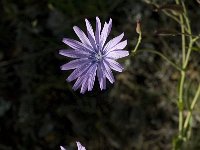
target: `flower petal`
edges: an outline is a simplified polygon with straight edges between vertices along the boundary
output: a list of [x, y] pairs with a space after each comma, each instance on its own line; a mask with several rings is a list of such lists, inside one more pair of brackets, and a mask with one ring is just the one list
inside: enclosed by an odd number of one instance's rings
[[105, 61], [109, 66], [110, 68], [116, 71], [121, 72], [122, 72], [123, 68], [119, 63], [112, 59], [105, 59]]
[[106, 55], [106, 58], [117, 59], [125, 57], [129, 55], [129, 52], [125, 50], [115, 50], [111, 51], [104, 55]]
[[103, 47], [110, 32], [112, 27], [112, 19], [110, 19], [108, 24], [105, 22], [104, 26], [101, 33], [101, 41], [100, 42], [102, 47]]
[[79, 76], [72, 88], [75, 92], [78, 88], [80, 88], [81, 87], [84, 77], [85, 76], [81, 76], [80, 78]]
[[[99, 18], [97, 16], [96, 19], [96, 30], [95, 35], [96, 45], [99, 46], [100, 46], [100, 37], [101, 27], [101, 23]], [[97, 49], [98, 49], [98, 48], [97, 47]]]
[[89, 62], [85, 63], [81, 65], [80, 66], [80, 67], [76, 69], [68, 76], [67, 81], [70, 82], [74, 80], [85, 73], [86, 73], [87, 69], [92, 65], [90, 64], [92, 63]]
[[91, 45], [92, 45], [94, 50], [96, 49], [96, 45], [94, 33], [93, 29], [90, 23], [86, 18], [85, 20], [87, 29], [88, 37], [90, 41]]
[[86, 76], [83, 80], [83, 83], [82, 84], [80, 93], [83, 94], [86, 92], [88, 85], [88, 81], [87, 83], [88, 79]]
[[60, 146], [60, 149], [62, 150], [66, 150], [64, 147]]
[[108, 50], [115, 46], [121, 41], [124, 36], [124, 33], [123, 33], [118, 36], [109, 41], [105, 46], [103, 50], [103, 52], [105, 52], [110, 51]]
[[97, 75], [100, 87], [101, 90], [106, 89], [106, 78], [102, 70], [102, 65], [100, 62], [98, 65], [97, 71]]
[[108, 24], [108, 27], [107, 38], [110, 33], [112, 26], [112, 20], [111, 17]]
[[120, 50], [121, 50], [125, 48], [127, 44], [127, 40], [123, 41], [119, 43], [107, 51]]
[[105, 69], [104, 73], [106, 77], [107, 78], [109, 78], [107, 79], [111, 82], [109, 83], [114, 83], [115, 80], [112, 72], [110, 68], [104, 60], [103, 61], [102, 65], [103, 63], [102, 67], [104, 71]]
[[91, 90], [93, 86], [92, 84], [89, 88], [90, 81], [89, 81], [92, 76], [93, 79], [93, 75], [95, 80], [95, 76], [94, 75], [96, 74], [96, 70], [97, 64], [95, 63], [96, 64], [92, 64], [90, 67], [87, 71], [87, 73], [83, 76], [85, 76], [83, 80], [83, 83], [82, 84], [80, 93], [84, 94], [88, 88], [89, 89]]
[[86, 76], [90, 76], [88, 78], [88, 91], [91, 91], [92, 90], [94, 85], [95, 79], [97, 68], [97, 64], [95, 64], [92, 68], [89, 75]]
[[85, 147], [82, 146], [80, 142], [76, 142], [77, 144], [78, 150], [86, 150]]
[[92, 50], [88, 48], [86, 47], [88, 46], [86, 46], [82, 43], [78, 41], [71, 39], [67, 38], [63, 38], [63, 42], [72, 48], [76, 50], [82, 50], [87, 52], [91, 52]]
[[85, 34], [79, 27], [75, 26], [73, 28], [75, 32], [83, 44], [87, 45], [88, 47], [88, 48], [92, 49], [92, 46], [89, 40]]
[[88, 62], [88, 58], [83, 58], [79, 59], [73, 60], [61, 66], [61, 70], [68, 70], [77, 68], [83, 64], [84, 64]]
[[67, 57], [74, 58], [85, 58], [89, 56], [90, 54], [83, 51], [75, 50], [69, 49], [71, 50], [59, 50], [59, 54]]

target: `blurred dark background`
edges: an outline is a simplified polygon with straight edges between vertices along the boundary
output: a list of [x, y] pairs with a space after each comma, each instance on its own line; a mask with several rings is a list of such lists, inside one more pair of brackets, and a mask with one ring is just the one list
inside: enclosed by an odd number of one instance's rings
[[[137, 39], [137, 34], [135, 33], [136, 19], [141, 19], [142, 23], [143, 39], [140, 49], [154, 49], [163, 53], [176, 63], [180, 64], [181, 51], [180, 50], [180, 36], [158, 36], [154, 33], [160, 29], [163, 29], [180, 31], [179, 25], [161, 11], [155, 11], [154, 7], [144, 1], [138, 0], [25, 0], [1, 0], [0, 5], [0, 125], [0, 150], [58, 150], [60, 144], [70, 149], [77, 149], [74, 141], [79, 141], [89, 150], [167, 150], [171, 149], [173, 137], [176, 135], [178, 123], [176, 102], [177, 96], [177, 88], [179, 73], [166, 62], [156, 55], [145, 52], [138, 53], [135, 57], [130, 58], [126, 58], [120, 62], [125, 65], [126, 69], [123, 73], [115, 74], [116, 81], [113, 85], [107, 84], [108, 89], [101, 92], [96, 81], [93, 91], [82, 95], [78, 91], [74, 92], [71, 87], [74, 83], [67, 83], [65, 80], [71, 71], [64, 72], [60, 70], [60, 66], [70, 60], [58, 55], [59, 49], [68, 47], [61, 42], [63, 37], [78, 39], [72, 29], [75, 24], [85, 31], [85, 24], [84, 19], [88, 18], [94, 27], [95, 23], [95, 17], [99, 16], [102, 22], [107, 21], [111, 17], [113, 20], [113, 27], [109, 39], [124, 32], [128, 43], [127, 49], [131, 51], [136, 43]], [[196, 80], [199, 81], [200, 61], [200, 55], [198, 51], [192, 54], [193, 59], [189, 65], [188, 77], [190, 82], [186, 85], [189, 87], [188, 93], [194, 93]], [[192, 130], [193, 134], [189, 143], [185, 145], [185, 149], [190, 150], [196, 150], [200, 149], [200, 108], [199, 104], [194, 113], [194, 124]], [[194, 35], [200, 33], [200, 4], [195, 0], [186, 1]], [[174, 0], [152, 0], [159, 5], [166, 4], [174, 4]]]

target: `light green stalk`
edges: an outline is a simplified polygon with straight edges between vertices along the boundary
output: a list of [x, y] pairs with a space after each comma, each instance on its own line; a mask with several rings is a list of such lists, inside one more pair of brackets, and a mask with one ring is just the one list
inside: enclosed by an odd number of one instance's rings
[[135, 47], [132, 51], [132, 55], [135, 55], [140, 44], [142, 39], [142, 34], [141, 27], [139, 22], [137, 22], [136, 32], [137, 32], [139, 36], [138, 35], [138, 39]]
[[200, 83], [194, 97], [190, 106], [190, 109], [188, 113], [185, 121], [184, 124], [183, 129], [184, 127], [184, 131], [187, 131], [190, 119], [191, 119], [193, 108], [194, 110], [195, 104], [196, 104], [198, 99], [200, 95]]
[[188, 132], [189, 127], [189, 122], [191, 118], [194, 107], [200, 94], [200, 84], [193, 99], [191, 104], [190, 109], [186, 117], [185, 122], [184, 119], [183, 112], [184, 108], [184, 104], [185, 100], [183, 99], [184, 89], [185, 80], [186, 80], [185, 74], [192, 50], [193, 45], [199, 37], [195, 37], [194, 40], [192, 36], [189, 36], [188, 43], [189, 46], [186, 52], [186, 31], [187, 33], [187, 34], [192, 35], [191, 27], [184, 2], [181, 0], [176, 0], [176, 4], [181, 5], [183, 8], [183, 14], [179, 14], [179, 17], [181, 29], [182, 48], [182, 69], [184, 69], [180, 71], [180, 81], [178, 93], [178, 100], [179, 118], [179, 131], [178, 138], [179, 138], [178, 142], [175, 143], [174, 148], [175, 149], [180, 150], [182, 145], [182, 141], [183, 143], [185, 138], [186, 140], [186, 136]]

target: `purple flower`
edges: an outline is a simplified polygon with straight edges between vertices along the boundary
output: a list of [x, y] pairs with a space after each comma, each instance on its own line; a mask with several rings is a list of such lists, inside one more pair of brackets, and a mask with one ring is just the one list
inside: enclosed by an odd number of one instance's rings
[[[78, 150], [86, 150], [85, 147], [82, 146], [80, 142], [76, 142], [77, 144]], [[64, 147], [60, 146], [61, 150], [66, 150]]]
[[78, 90], [76, 89], [81, 88], [81, 93], [85, 93], [87, 90], [90, 91], [93, 89], [94, 84], [96, 75], [97, 75], [101, 90], [106, 89], [106, 78], [111, 82], [109, 83], [114, 83], [115, 80], [112, 73], [111, 69], [122, 73], [123, 67], [115, 60], [129, 55], [129, 51], [123, 50], [127, 44], [127, 40], [121, 41], [125, 33], [123, 33], [106, 43], [106, 40], [111, 30], [112, 24], [112, 19], [110, 19], [108, 23], [106, 21], [104, 24], [103, 29], [101, 29], [101, 24], [100, 19], [96, 16], [96, 29], [94, 34], [93, 29], [89, 21], [85, 19], [87, 30], [87, 36], [79, 27], [75, 26], [73, 28], [75, 32], [79, 38], [81, 42], [72, 39], [66, 38], [63, 39], [63, 42], [68, 45], [72, 49], [64, 50], [60, 50], [59, 53], [60, 54], [67, 57], [76, 58], [68, 63], [61, 66], [61, 70], [66, 70], [75, 69], [67, 79], [68, 83], [76, 79], [77, 79], [73, 86], [73, 90]]

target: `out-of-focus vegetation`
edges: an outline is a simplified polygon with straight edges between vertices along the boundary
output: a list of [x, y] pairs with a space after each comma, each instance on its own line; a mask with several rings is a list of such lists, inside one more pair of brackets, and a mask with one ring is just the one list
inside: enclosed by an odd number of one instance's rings
[[[133, 149], [138, 150], [167, 150], [172, 148], [172, 138], [176, 135], [178, 127], [178, 112], [175, 102], [177, 98], [177, 85], [179, 77], [179, 73], [160, 57], [156, 55], [145, 52], [141, 52], [129, 60], [125, 59], [120, 61], [125, 64], [126, 70], [122, 73], [115, 75], [117, 80], [114, 85], [108, 84], [108, 89], [104, 91], [100, 91], [97, 82], [94, 90], [83, 95], [71, 90], [72, 83], [68, 83], [64, 80], [71, 72], [61, 72], [59, 66], [69, 60], [58, 55], [58, 49], [67, 48], [62, 42], [62, 37], [77, 38], [72, 28], [75, 24], [85, 30], [84, 18], [89, 18], [94, 26], [95, 16], [99, 16], [103, 22], [111, 17], [113, 20], [113, 26], [110, 39], [124, 31], [128, 42], [127, 50], [131, 50], [134, 46], [137, 40], [137, 33], [135, 32], [136, 20], [141, 17], [142, 23], [143, 39], [140, 49], [154, 49], [161, 52], [167, 56], [173, 61], [178, 64], [181, 56], [180, 43], [181, 38], [179, 35], [173, 36], [157, 36], [158, 31], [173, 31], [180, 32], [180, 28], [176, 22], [167, 16], [160, 10], [156, 11], [154, 6], [139, 0], [38, 0], [21, 0], [17, 1], [7, 0], [1, 0], [0, 11], [0, 87], [0, 150], [52, 150], [59, 149], [59, 145], [67, 145], [68, 147], [75, 148], [75, 141], [80, 141], [88, 150], [129, 150]], [[191, 78], [191, 82], [187, 84], [188, 91], [184, 96], [192, 95], [196, 89], [196, 84], [200, 79], [200, 58], [198, 47], [192, 54], [192, 61], [190, 61], [187, 76]], [[194, 112], [191, 141], [185, 145], [185, 150], [196, 150], [200, 149], [200, 105], [197, 106]], [[197, 35], [200, 33], [200, 4], [196, 0], [186, 1], [193, 32]], [[151, 0], [158, 5], [170, 4], [174, 4], [174, 0]]]

